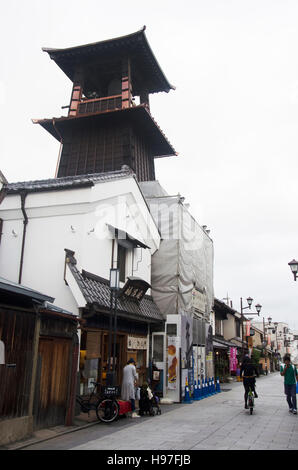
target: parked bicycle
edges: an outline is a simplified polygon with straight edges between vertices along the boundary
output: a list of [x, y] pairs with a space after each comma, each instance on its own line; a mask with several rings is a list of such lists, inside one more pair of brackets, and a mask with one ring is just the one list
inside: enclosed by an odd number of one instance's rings
[[[88, 413], [88, 415], [91, 410], [95, 410], [98, 421], [99, 420], [106, 423], [111, 423], [118, 417], [119, 413], [119, 405], [116, 398], [119, 394], [119, 387], [111, 386], [103, 386], [96, 382], [92, 382], [93, 389], [89, 395], [82, 396], [76, 395], [76, 401], [80, 406], [82, 413]], [[101, 393], [96, 393], [96, 388], [102, 389]]]

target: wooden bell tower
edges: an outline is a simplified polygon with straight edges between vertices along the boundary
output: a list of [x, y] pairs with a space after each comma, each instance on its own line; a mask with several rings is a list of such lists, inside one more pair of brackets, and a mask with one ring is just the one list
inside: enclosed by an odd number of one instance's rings
[[44, 49], [69, 78], [73, 84], [69, 105], [63, 107], [68, 108], [68, 115], [59, 118], [36, 120], [32, 121], [40, 124], [57, 139], [61, 142], [61, 149], [57, 167], [56, 177], [60, 177], [120, 170], [123, 165], [128, 165], [136, 174], [139, 181], [155, 180], [154, 158], [176, 155], [176, 152], [150, 113], [149, 94], [163, 91], [168, 92], [173, 88], [163, 73], [147, 41], [144, 28], [133, 34], [95, 43], [64, 49]]

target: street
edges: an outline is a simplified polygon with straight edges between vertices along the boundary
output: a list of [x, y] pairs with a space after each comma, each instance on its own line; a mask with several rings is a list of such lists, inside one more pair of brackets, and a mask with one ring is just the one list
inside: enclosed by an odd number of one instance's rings
[[242, 383], [223, 384], [221, 393], [190, 404], [162, 405], [162, 415], [135, 419], [125, 418], [109, 425], [98, 423], [88, 428], [67, 434], [53, 439], [27, 446], [24, 450], [166, 450], [275, 450], [298, 449], [298, 416], [289, 413], [285, 396], [283, 392], [283, 380], [279, 373], [273, 373], [257, 379], [257, 391], [260, 397], [255, 400], [255, 406], [253, 415], [249, 415], [249, 410], [245, 410], [243, 397], [244, 391]]

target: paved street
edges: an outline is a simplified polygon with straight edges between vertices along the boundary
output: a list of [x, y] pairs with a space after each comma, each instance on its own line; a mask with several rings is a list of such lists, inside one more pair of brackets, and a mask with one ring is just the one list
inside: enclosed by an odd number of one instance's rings
[[243, 383], [224, 384], [222, 393], [191, 404], [171, 405], [163, 405], [161, 416], [147, 417], [136, 419], [122, 419], [110, 425], [99, 423], [85, 429], [74, 432], [40, 443], [24, 448], [29, 450], [39, 449], [48, 450], [61, 449], [84, 450], [155, 450], [159, 449], [168, 450], [267, 450], [298, 449], [298, 416], [290, 414], [283, 391], [283, 380], [277, 372], [257, 379], [257, 389], [259, 396], [255, 401], [255, 408], [252, 416], [244, 409], [243, 390]]

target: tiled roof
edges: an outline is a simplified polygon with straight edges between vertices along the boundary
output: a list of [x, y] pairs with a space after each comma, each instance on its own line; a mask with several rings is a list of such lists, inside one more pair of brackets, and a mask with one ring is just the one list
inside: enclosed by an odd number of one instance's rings
[[[68, 266], [69, 266], [74, 277], [86, 301], [86, 304], [94, 304], [106, 311], [110, 309], [110, 301], [111, 291], [109, 285], [109, 281], [95, 276], [89, 276], [80, 272], [75, 265], [74, 262], [69, 262]], [[118, 296], [117, 307], [118, 314], [122, 314], [140, 321], [151, 322], [159, 322], [163, 321], [163, 317], [160, 312], [157, 306], [151, 297], [147, 295], [139, 302]]]
[[10, 183], [6, 185], [9, 194], [17, 193], [21, 191], [32, 192], [72, 189], [79, 187], [93, 186], [95, 183], [104, 182], [130, 177], [135, 174], [133, 172], [129, 167], [120, 170], [108, 172], [71, 176], [41, 180]]
[[[145, 33], [145, 25], [142, 29], [134, 33], [123, 36], [97, 42], [61, 49], [43, 47], [42, 50], [48, 54], [73, 82], [75, 78], [76, 63], [80, 63], [81, 67], [90, 69], [92, 62], [99, 59], [104, 55], [108, 54], [111, 57], [124, 56], [133, 53], [134, 67], [138, 66], [143, 72], [140, 78], [133, 76], [135, 94], [138, 95], [140, 83], [143, 79], [143, 73], [146, 78], [146, 83], [149, 93], [164, 91], [168, 92], [175, 87], [170, 84], [159, 64], [147, 40]], [[98, 72], [96, 68], [92, 70], [92, 80], [96, 82]], [[85, 80], [88, 80], [88, 74], [85, 74]]]

